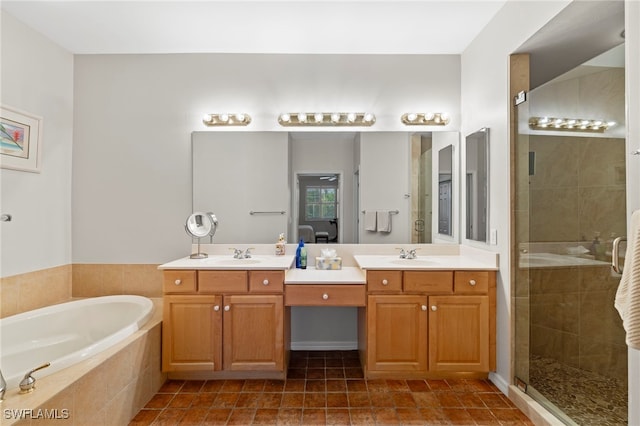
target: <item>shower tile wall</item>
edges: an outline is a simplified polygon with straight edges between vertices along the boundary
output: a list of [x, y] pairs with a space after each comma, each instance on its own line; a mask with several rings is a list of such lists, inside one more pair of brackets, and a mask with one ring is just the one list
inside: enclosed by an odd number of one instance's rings
[[[529, 180], [529, 237], [531, 242], [572, 242], [588, 249], [598, 233], [608, 253], [604, 260], [610, 261], [610, 243], [614, 236], [625, 235], [625, 180], [624, 139], [565, 136], [529, 136], [529, 152], [535, 152], [535, 169]], [[619, 316], [613, 305], [620, 277], [611, 277], [609, 266], [596, 267], [553, 268], [531, 269], [529, 274], [531, 354], [553, 359], [574, 367], [605, 374], [626, 381], [626, 348], [624, 344], [624, 333]]]
[[548, 268], [533, 269], [530, 272], [530, 288], [531, 354], [555, 360], [563, 364], [615, 378], [625, 383], [627, 379], [627, 351], [624, 342], [624, 332], [620, 318], [613, 305], [619, 278], [611, 277], [609, 266], [596, 267]]

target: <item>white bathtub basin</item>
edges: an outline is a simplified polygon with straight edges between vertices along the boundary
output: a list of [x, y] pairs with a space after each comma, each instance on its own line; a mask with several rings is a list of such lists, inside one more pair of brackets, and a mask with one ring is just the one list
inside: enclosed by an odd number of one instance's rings
[[36, 379], [52, 374], [90, 357], [114, 345], [140, 329], [150, 318], [153, 312], [153, 302], [144, 296], [119, 295], [76, 300], [31, 311], [8, 317], [0, 320], [0, 368], [7, 382], [7, 389], [17, 388], [19, 383], [27, 372], [50, 361], [50, 366], [33, 374]]
[[519, 268], [543, 268], [564, 267], [587, 266], [606, 266], [610, 264], [604, 261], [568, 255], [563, 255], [551, 253], [524, 253], [520, 255]]

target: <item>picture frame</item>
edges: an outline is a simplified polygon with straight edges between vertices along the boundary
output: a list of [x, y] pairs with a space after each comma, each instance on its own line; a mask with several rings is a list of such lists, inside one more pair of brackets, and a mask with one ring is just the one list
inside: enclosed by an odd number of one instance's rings
[[42, 118], [15, 108], [6, 106], [0, 106], [0, 168], [39, 173], [41, 169], [42, 131]]

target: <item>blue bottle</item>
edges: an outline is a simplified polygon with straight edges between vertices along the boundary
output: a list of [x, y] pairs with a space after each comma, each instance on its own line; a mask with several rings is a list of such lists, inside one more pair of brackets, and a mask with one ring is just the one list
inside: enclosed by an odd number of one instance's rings
[[295, 261], [296, 263], [296, 268], [301, 268], [301, 255], [302, 249], [304, 246], [304, 240], [302, 239], [301, 238], [298, 247], [297, 245]]

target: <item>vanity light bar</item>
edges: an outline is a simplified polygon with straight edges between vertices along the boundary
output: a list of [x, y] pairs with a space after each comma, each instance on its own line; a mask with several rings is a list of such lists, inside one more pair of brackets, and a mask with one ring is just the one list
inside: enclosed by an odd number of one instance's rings
[[278, 123], [282, 126], [288, 127], [291, 126], [372, 126], [376, 120], [375, 115], [371, 113], [353, 112], [346, 113], [344, 112], [293, 112], [289, 113], [282, 113], [278, 118]]
[[614, 126], [617, 122], [601, 120], [593, 119], [567, 118], [545, 117], [531, 117], [529, 120], [529, 126], [531, 130], [554, 131], [566, 131], [581, 132], [602, 133], [610, 127]]
[[203, 123], [208, 126], [247, 126], [251, 122], [251, 118], [248, 114], [244, 113], [222, 113], [218, 114], [205, 114], [203, 118]]
[[447, 125], [450, 121], [450, 117], [445, 113], [406, 113], [401, 116], [401, 120], [403, 124], [408, 125]]

